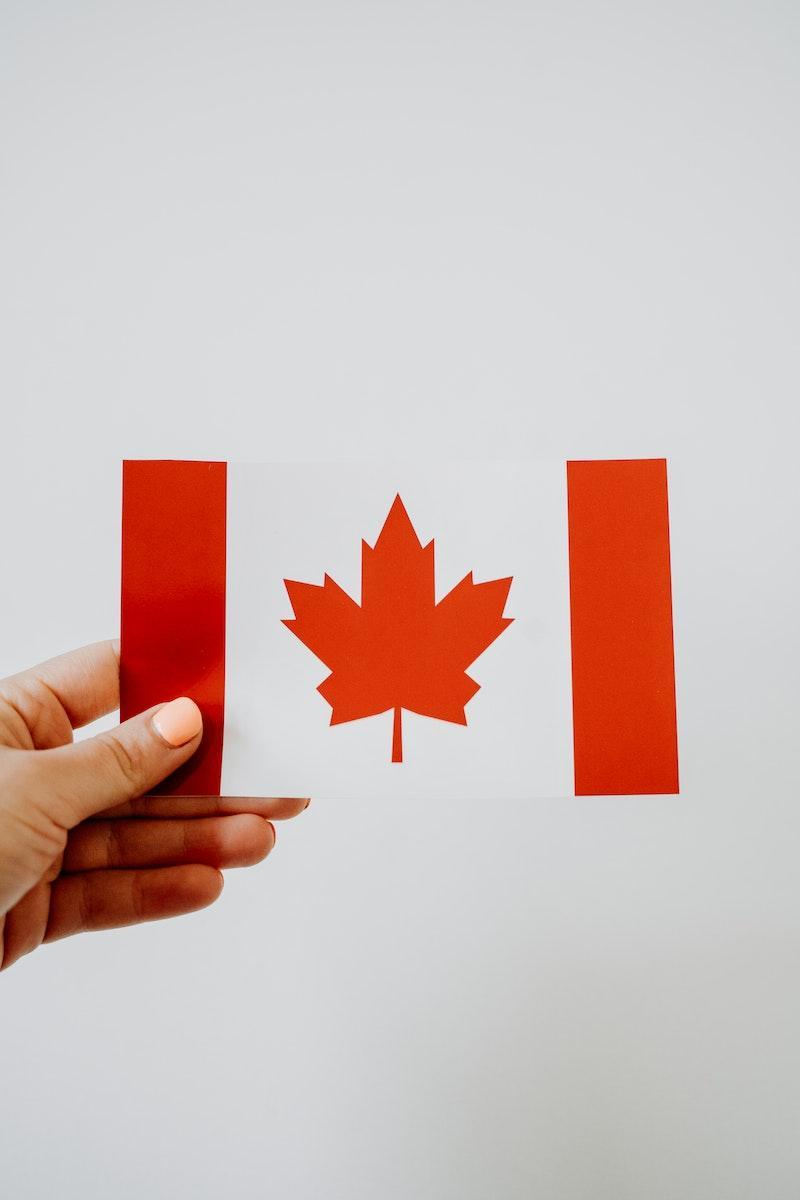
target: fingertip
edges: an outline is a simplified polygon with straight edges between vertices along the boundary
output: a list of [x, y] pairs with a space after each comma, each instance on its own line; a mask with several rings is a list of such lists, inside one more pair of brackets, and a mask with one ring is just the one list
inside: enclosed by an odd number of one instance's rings
[[203, 725], [202, 713], [196, 703], [188, 696], [177, 698], [166, 704], [155, 713], [152, 719], [153, 726], [159, 736], [172, 748], [178, 748], [186, 745], [202, 733]]
[[224, 818], [223, 833], [223, 852], [227, 865], [242, 867], [252, 866], [264, 860], [273, 849], [276, 839], [276, 830], [272, 822], [254, 814], [242, 814]]
[[222, 893], [224, 886], [224, 878], [222, 873], [218, 868], [202, 865], [182, 868], [187, 873], [184, 882], [186, 901], [192, 903], [194, 911], [207, 907], [215, 902]]
[[261, 810], [260, 815], [267, 817], [271, 820], [283, 821], [297, 817], [307, 809], [310, 803], [309, 798], [287, 797], [253, 799], [247, 800], [243, 799], [239, 801], [232, 799], [230, 804], [247, 804], [258, 805]]
[[223, 874], [218, 868], [204, 864], [187, 864], [165, 868], [158, 868], [142, 873], [147, 876], [146, 884], [153, 910], [152, 915], [174, 915], [200, 910], [212, 904], [219, 898], [224, 886]]

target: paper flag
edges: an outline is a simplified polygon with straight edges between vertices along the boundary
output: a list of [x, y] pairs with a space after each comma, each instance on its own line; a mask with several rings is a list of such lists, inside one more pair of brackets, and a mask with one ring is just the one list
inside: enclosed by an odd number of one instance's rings
[[122, 717], [185, 693], [201, 704], [205, 722], [202, 748], [161, 790], [181, 794], [310, 795], [319, 798], [517, 798], [566, 795], [676, 793], [678, 770], [666, 462], [662, 460], [397, 464], [246, 464], [214, 462], [129, 461], [123, 469], [122, 607]]

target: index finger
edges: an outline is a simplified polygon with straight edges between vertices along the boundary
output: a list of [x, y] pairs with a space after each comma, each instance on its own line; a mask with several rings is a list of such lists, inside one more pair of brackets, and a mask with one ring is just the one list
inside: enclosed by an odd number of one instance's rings
[[272, 820], [285, 820], [295, 817], [307, 809], [310, 803], [310, 798], [268, 797], [256, 797], [165, 795], [145, 795], [108, 808], [97, 815], [101, 818], [141, 817], [182, 819], [243, 814], [252, 814]]
[[56, 657], [10, 677], [0, 683], [0, 691], [5, 686], [20, 690], [29, 695], [46, 690], [60, 703], [73, 728], [79, 728], [119, 708], [119, 641], [112, 639], [91, 644]]

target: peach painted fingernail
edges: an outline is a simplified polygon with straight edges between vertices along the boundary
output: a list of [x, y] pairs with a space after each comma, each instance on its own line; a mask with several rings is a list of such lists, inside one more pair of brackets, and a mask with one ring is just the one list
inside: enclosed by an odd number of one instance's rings
[[187, 743], [202, 730], [203, 722], [200, 710], [194, 701], [187, 697], [180, 697], [163, 706], [153, 717], [153, 725], [160, 736], [174, 749]]

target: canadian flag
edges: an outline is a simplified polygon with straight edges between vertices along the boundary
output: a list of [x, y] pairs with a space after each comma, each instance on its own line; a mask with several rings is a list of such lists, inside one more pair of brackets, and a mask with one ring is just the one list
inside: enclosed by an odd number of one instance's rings
[[175, 695], [191, 695], [202, 707], [205, 725], [202, 748], [162, 789], [171, 793], [342, 797], [516, 798], [565, 795], [677, 793], [678, 769], [666, 461], [644, 460], [382, 464], [264, 464], [181, 461], [127, 461], [123, 468], [121, 679], [123, 718]]

